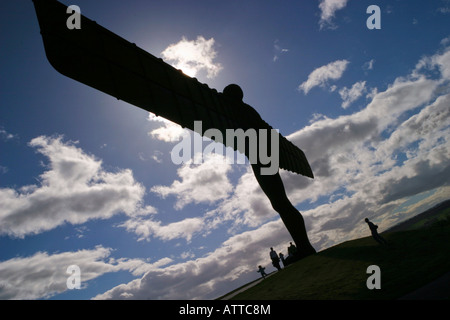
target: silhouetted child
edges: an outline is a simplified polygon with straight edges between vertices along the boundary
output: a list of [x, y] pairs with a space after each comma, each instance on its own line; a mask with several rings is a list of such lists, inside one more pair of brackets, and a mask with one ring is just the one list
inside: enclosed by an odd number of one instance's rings
[[368, 225], [371, 231], [372, 235], [373, 238], [379, 243], [386, 246], [387, 242], [384, 238], [379, 235], [377, 230], [378, 228], [378, 226], [374, 224], [367, 218], [366, 217], [365, 221]]
[[265, 272], [265, 268], [261, 267], [263, 266], [258, 266], [258, 270], [257, 272], [261, 273], [261, 275], [265, 280], [265, 276], [267, 275]]

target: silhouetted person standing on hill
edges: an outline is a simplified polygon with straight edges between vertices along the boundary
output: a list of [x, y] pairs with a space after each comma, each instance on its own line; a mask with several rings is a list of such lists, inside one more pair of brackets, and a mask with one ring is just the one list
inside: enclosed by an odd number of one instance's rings
[[[300, 258], [313, 254], [316, 252], [310, 243], [307, 234], [303, 217], [300, 213], [291, 203], [286, 194], [284, 186], [280, 175], [278, 171], [272, 175], [261, 175], [261, 168], [268, 166], [261, 163], [259, 157], [257, 163], [251, 165], [257, 181], [263, 191], [269, 199], [273, 208], [280, 216], [284, 224], [288, 230], [297, 246], [298, 254]], [[240, 114], [245, 121], [246, 125], [242, 128], [245, 132], [249, 129], [258, 129], [263, 121], [260, 115], [255, 109], [244, 103], [242, 103], [239, 110], [233, 110], [231, 111]], [[224, 95], [236, 101], [242, 102], [244, 93], [241, 88], [235, 84], [229, 84], [223, 91]], [[269, 138], [267, 149], [271, 150]], [[260, 142], [258, 136], [258, 147]]]
[[270, 249], [271, 249], [270, 253], [270, 257], [272, 261], [272, 265], [278, 269], [279, 270], [281, 270], [280, 263], [280, 259], [276, 251], [271, 247]]
[[365, 221], [368, 225], [371, 231], [372, 235], [373, 238], [379, 243], [385, 245], [387, 244], [387, 241], [379, 235], [377, 230], [378, 228], [378, 226], [373, 223], [367, 218], [366, 217]]
[[295, 245], [291, 242], [290, 241], [290, 246], [288, 248], [288, 254], [293, 257], [294, 256], [298, 255], [297, 254], [297, 249]]

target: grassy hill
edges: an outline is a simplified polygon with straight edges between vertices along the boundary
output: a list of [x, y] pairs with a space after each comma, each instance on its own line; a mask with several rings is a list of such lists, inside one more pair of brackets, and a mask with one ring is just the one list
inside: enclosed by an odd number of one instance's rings
[[433, 207], [410, 219], [396, 225], [389, 229], [388, 232], [411, 230], [417, 229], [429, 226], [439, 222], [444, 221], [450, 218], [450, 200], [447, 200]]
[[[324, 250], [314, 255], [297, 262], [232, 298], [238, 300], [271, 300], [310, 299], [316, 300], [333, 299], [396, 299], [427, 284], [450, 271], [450, 219], [439, 219], [433, 225], [412, 230], [383, 233], [383, 237], [389, 241], [389, 246], [381, 246], [370, 237], [349, 241]], [[381, 289], [369, 290], [366, 285], [366, 281], [371, 274], [367, 274], [367, 267], [374, 264], [381, 268]]]

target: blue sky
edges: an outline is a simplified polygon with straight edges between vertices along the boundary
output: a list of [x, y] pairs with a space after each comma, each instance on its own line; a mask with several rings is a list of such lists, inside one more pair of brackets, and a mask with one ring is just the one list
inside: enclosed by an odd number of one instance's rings
[[[46, 59], [32, 0], [0, 2], [0, 41], [0, 299], [213, 299], [257, 277], [257, 265], [264, 265], [270, 273], [269, 247], [285, 254], [291, 238], [259, 188], [248, 165], [228, 164], [221, 155], [205, 155], [202, 164], [173, 164], [169, 153], [176, 144], [193, 133], [63, 76], [53, 69]], [[449, 0], [415, 1], [322, 0], [318, 1], [99, 1], [76, 0], [65, 5], [78, 5], [84, 15], [219, 91], [231, 83], [237, 83], [244, 89], [244, 101], [256, 108], [263, 118], [304, 151], [315, 174], [315, 180], [281, 171], [289, 198], [304, 215], [312, 245], [319, 251], [341, 242], [370, 235], [363, 220], [368, 216], [384, 230], [450, 197], [449, 175], [450, 35], [450, 4]], [[75, 264], [81, 268], [81, 290], [68, 290], [66, 267]], [[368, 30], [366, 7], [374, 4], [380, 7], [381, 29]]]

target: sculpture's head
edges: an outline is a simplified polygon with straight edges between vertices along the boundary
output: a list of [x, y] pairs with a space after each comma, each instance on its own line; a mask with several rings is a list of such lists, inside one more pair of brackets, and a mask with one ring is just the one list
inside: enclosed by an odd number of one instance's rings
[[230, 84], [224, 88], [223, 93], [226, 96], [236, 101], [242, 102], [244, 94], [243, 93], [242, 89], [236, 84]]

